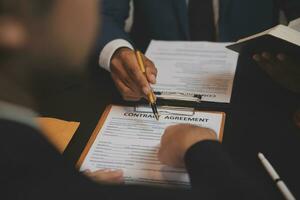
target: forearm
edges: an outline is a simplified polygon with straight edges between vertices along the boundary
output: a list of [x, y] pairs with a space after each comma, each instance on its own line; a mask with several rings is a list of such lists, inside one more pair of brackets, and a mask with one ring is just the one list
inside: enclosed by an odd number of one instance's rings
[[116, 51], [121, 48], [128, 48], [133, 50], [134, 48], [130, 43], [123, 39], [116, 39], [112, 41], [111, 41], [107, 44], [104, 47], [101, 51], [99, 57], [99, 66], [102, 67], [108, 71], [110, 71], [110, 66], [111, 60]]

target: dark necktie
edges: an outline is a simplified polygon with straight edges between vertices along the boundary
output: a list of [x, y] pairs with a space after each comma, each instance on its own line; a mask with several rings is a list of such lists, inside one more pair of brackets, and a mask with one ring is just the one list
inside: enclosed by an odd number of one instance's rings
[[216, 32], [214, 22], [214, 16], [213, 9], [212, 0], [189, 0], [188, 11], [189, 19], [189, 23], [191, 40], [194, 41], [215, 41], [216, 37]]

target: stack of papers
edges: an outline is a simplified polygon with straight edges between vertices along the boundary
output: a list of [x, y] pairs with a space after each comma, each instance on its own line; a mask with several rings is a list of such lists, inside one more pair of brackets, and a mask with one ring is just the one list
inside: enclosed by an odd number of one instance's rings
[[232, 89], [238, 58], [238, 54], [225, 48], [229, 43], [196, 42], [152, 41], [147, 50], [146, 56], [153, 61], [158, 70], [157, 84], [152, 86], [155, 92], [184, 94], [187, 96], [202, 95], [202, 100], [205, 101], [225, 103], [230, 103]]

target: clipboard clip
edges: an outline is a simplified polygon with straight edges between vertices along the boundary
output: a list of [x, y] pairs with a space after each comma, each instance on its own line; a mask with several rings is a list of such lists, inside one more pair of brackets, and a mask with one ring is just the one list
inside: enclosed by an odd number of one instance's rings
[[185, 93], [181, 92], [160, 92], [156, 91], [154, 93], [158, 99], [166, 100], [170, 100], [185, 101], [197, 103], [201, 103], [202, 97], [202, 95], [198, 94]]
[[[176, 115], [189, 116], [193, 116], [195, 113], [195, 108], [185, 107], [166, 106], [165, 106], [157, 106], [157, 108], [160, 114], [163, 115]], [[150, 106], [146, 105], [136, 105], [135, 108], [135, 112], [148, 113], [152, 113], [152, 110]]]

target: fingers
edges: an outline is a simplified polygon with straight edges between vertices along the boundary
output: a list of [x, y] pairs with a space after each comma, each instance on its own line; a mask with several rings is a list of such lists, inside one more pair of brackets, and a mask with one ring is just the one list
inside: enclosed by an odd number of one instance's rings
[[123, 98], [124, 99], [128, 101], [137, 101], [141, 99], [143, 95], [140, 91], [137, 86], [129, 76], [124, 65], [123, 66], [123, 61], [119, 59], [112, 59], [111, 64], [111, 76], [115, 83], [117, 88], [121, 94]]
[[294, 59], [298, 59], [297, 58], [288, 56], [282, 53], [279, 53], [275, 56], [269, 53], [265, 52], [262, 52], [264, 53], [254, 55], [253, 58], [258, 64], [270, 77], [271, 78], [282, 86], [292, 91], [297, 93], [300, 89], [300, 83], [299, 79], [300, 75], [299, 65], [297, 61]]
[[122, 80], [117, 77], [115, 76], [117, 75], [112, 74], [112, 77], [118, 90], [119, 90], [124, 100], [129, 101], [139, 101], [141, 99], [141, 95], [138, 94], [133, 90], [126, 85], [128, 84], [123, 83]]
[[262, 58], [267, 60], [274, 59], [278, 59], [276, 60], [282, 61], [282, 62], [287, 60], [287, 58], [286, 54], [282, 53], [278, 53], [276, 56], [276, 58], [270, 53], [268, 52], [264, 52], [260, 54], [255, 54], [253, 55], [253, 59], [258, 62], [262, 60]]
[[128, 77], [127, 73], [121, 61], [117, 59], [113, 59], [112, 62], [111, 73], [113, 78], [117, 80], [119, 80], [125, 85], [128, 87], [130, 87], [131, 84], [132, 86], [132, 82], [130, 78], [131, 77]]
[[171, 134], [176, 134], [176, 129], [179, 128], [181, 128], [179, 127], [183, 125], [172, 125], [168, 127], [167, 127], [164, 132], [164, 133], [161, 138], [161, 145], [164, 146], [169, 140], [169, 138], [173, 135]]
[[172, 145], [171, 145], [167, 143], [163, 143], [165, 144], [161, 144], [161, 146], [158, 151], [157, 156], [158, 159], [162, 164], [174, 167], [184, 168], [185, 164], [184, 163], [183, 156], [179, 156], [184, 153], [177, 149], [173, 149]]
[[135, 55], [134, 51], [130, 50], [131, 51], [125, 51], [121, 52], [121, 60], [125, 70], [127, 70], [126, 71], [132, 82], [132, 86], [134, 86], [139, 89], [137, 91], [146, 95], [150, 92], [150, 87], [148, 82], [146, 78], [142, 72], [139, 65]]
[[84, 174], [85, 175], [94, 181], [103, 184], [120, 184], [124, 183], [123, 175], [123, 171], [121, 170], [117, 170], [103, 169], [93, 172], [89, 171], [85, 171]]
[[134, 53], [131, 57], [131, 59], [127, 59], [123, 62], [125, 66], [125, 68], [130, 77], [132, 81], [136, 86], [137, 87], [139, 92], [145, 95], [147, 95], [149, 94], [151, 90], [148, 82], [145, 76], [142, 72], [136, 59]]
[[[179, 148], [180, 145], [176, 146], [172, 143], [172, 140], [177, 138], [173, 138], [176, 137], [176, 125], [172, 125], [174, 126], [170, 126], [165, 129], [164, 133], [161, 138], [161, 143], [157, 156], [158, 156], [158, 160], [163, 164], [170, 166], [177, 167], [184, 167], [184, 165], [182, 161], [177, 157], [180, 157], [176, 154], [178, 154], [182, 151]], [[180, 144], [180, 143], [182, 140], [178, 143], [175, 144]], [[172, 153], [172, 154], [170, 153], [171, 151]]]
[[263, 52], [262, 55], [263, 58], [267, 60], [273, 60], [274, 58], [273, 54], [272, 54], [268, 52]]
[[278, 62], [275, 56], [272, 54], [268, 52], [263, 52], [262, 55], [262, 59], [261, 63], [263, 68], [271, 74], [271, 73], [275, 73], [275, 69], [278, 68]]
[[299, 60], [298, 63], [295, 59], [295, 58], [288, 56], [287, 55], [283, 53], [279, 53], [278, 55], [277, 53], [277, 58], [280, 62], [281, 65], [291, 71], [291, 73], [295, 73], [299, 74], [300, 73], [299, 66]]
[[267, 52], [263, 52], [260, 54], [255, 54], [254, 53], [253, 58], [256, 62], [269, 61], [273, 60], [275, 59], [273, 55], [271, 53]]
[[268, 52], [263, 52], [260, 54], [255, 54], [253, 55], [253, 59], [258, 62], [263, 61], [261, 60], [266, 60], [270, 61], [275, 59], [275, 57], [273, 56], [274, 55]]
[[160, 148], [158, 154], [157, 153], [158, 159], [163, 165], [172, 166], [170, 167], [184, 168], [185, 166], [184, 161], [183, 159], [179, 159], [177, 158], [179, 157], [174, 154], [170, 154], [169, 150], [165, 148]]
[[274, 55], [268, 52], [263, 52], [260, 54], [255, 54], [253, 57], [253, 59], [257, 62], [259, 66], [271, 76], [277, 76], [279, 75], [277, 74], [282, 72], [282, 68], [280, 64], [280, 61], [276, 58], [279, 56], [274, 56]]
[[145, 63], [146, 72], [147, 80], [152, 84], [156, 84], [157, 70], [153, 62], [143, 55], [144, 65]]
[[260, 62], [261, 61], [261, 57], [260, 54], [254, 54], [252, 58], [253, 58], [253, 60], [257, 61], [255, 62]]
[[286, 61], [287, 60], [287, 56], [285, 54], [281, 53], [280, 53], [278, 54], [277, 55], [277, 59], [282, 62]]
[[115, 53], [112, 59], [111, 64], [111, 72], [113, 79], [115, 82], [117, 87], [125, 100], [133, 100], [131, 101], [139, 100], [143, 97], [146, 97], [151, 91], [149, 83], [155, 83], [156, 79], [157, 71], [152, 62], [145, 57], [144, 56], [146, 72], [146, 77], [141, 70], [135, 55], [134, 51], [125, 48], [121, 48]]

